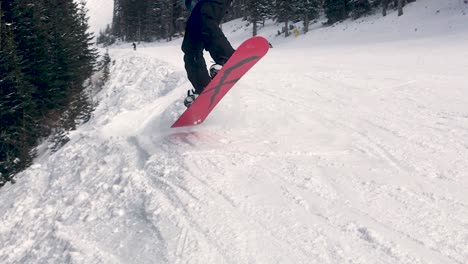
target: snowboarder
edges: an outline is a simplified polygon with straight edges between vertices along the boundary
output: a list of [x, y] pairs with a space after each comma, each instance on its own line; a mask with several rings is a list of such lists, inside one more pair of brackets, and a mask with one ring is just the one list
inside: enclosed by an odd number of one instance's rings
[[132, 44], [134, 51], [136, 51], [136, 43], [134, 43]]
[[[185, 106], [189, 107], [211, 80], [231, 56], [235, 51], [223, 33], [219, 26], [227, 10], [231, 3], [231, 0], [202, 0], [196, 1], [195, 6], [192, 0], [184, 0], [186, 8], [191, 10], [191, 14], [187, 22], [182, 47], [184, 54], [185, 67], [188, 78], [194, 89], [189, 90], [186, 98], [184, 101]], [[208, 51], [213, 59], [215, 64], [210, 67], [210, 73], [208, 73], [207, 66], [203, 56], [203, 49]]]

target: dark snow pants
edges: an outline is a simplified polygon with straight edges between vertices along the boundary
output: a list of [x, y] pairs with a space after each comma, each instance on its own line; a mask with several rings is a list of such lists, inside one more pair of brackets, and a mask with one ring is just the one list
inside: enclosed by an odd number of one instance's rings
[[224, 65], [224, 64], [234, 52], [234, 50], [220, 28], [219, 25], [230, 4], [231, 0], [201, 0], [194, 8], [187, 22], [182, 48], [184, 55], [185, 68], [187, 72], [188, 79], [192, 83], [196, 93], [201, 93], [211, 80], [207, 68], [203, 55], [203, 49], [208, 51], [216, 64]]

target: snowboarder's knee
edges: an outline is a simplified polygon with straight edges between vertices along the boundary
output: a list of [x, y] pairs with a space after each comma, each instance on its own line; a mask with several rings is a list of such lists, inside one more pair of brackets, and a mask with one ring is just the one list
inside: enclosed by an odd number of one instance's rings
[[184, 56], [184, 61], [186, 64], [193, 65], [199, 65], [204, 63], [204, 61], [203, 54], [191, 53], [186, 53]]

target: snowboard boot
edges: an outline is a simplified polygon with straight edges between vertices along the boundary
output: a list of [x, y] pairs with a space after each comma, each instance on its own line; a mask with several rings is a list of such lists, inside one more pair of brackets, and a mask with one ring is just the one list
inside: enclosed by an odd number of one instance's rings
[[210, 67], [209, 72], [209, 74], [212, 80], [213, 78], [214, 80], [214, 78], [219, 71], [221, 70], [222, 66], [223, 65], [218, 64], [214, 64]]
[[184, 101], [184, 105], [188, 108], [195, 100], [199, 95], [199, 94], [194, 91], [196, 90], [191, 89], [193, 90], [188, 90], [187, 92], [187, 96]]

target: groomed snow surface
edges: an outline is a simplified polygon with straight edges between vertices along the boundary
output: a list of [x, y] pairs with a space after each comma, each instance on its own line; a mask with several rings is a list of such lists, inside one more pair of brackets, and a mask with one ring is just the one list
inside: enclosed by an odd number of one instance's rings
[[[189, 85], [185, 74], [179, 40], [158, 44], [140, 44], [135, 53], [129, 43], [109, 49], [113, 61], [110, 80], [98, 96], [99, 104], [91, 121], [71, 134], [71, 141], [56, 153], [41, 156], [31, 168], [17, 176], [17, 184], [4, 186], [0, 191], [0, 263], [214, 263], [389, 263], [431, 263], [468, 264], [468, 5], [461, 0], [419, 0], [407, 6], [402, 17], [393, 12], [384, 18], [379, 15], [322, 28], [315, 24], [313, 31], [295, 38], [275, 37], [278, 26], [270, 22], [259, 32], [275, 46], [229, 93], [201, 126], [182, 129], [168, 128], [184, 110], [182, 102]], [[244, 22], [238, 20], [224, 25], [223, 29], [235, 47], [251, 34]]]

